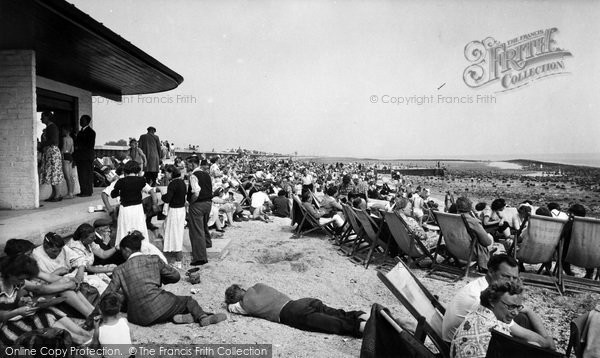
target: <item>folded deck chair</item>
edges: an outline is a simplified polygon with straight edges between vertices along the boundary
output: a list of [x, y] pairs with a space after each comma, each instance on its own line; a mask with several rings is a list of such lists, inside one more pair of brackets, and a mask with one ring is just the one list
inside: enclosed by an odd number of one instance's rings
[[570, 326], [570, 337], [567, 348], [566, 352], [566, 356], [570, 358], [572, 350], [574, 353], [576, 358], [582, 358], [585, 347], [585, 342], [586, 338], [584, 334], [584, 328], [586, 324], [587, 320], [589, 316], [589, 311], [571, 321]]
[[491, 331], [492, 335], [488, 347], [486, 358], [505, 358], [509, 357], [522, 358], [541, 358], [564, 357], [562, 353], [538, 346], [538, 345], [528, 343], [522, 340], [492, 329]]
[[[588, 269], [600, 267], [600, 219], [580, 217], [573, 217], [573, 223], [570, 235], [570, 242], [565, 260], [573, 265]], [[600, 281], [596, 280], [560, 275], [562, 287], [568, 290], [575, 291], [585, 291], [600, 292]]]
[[363, 334], [360, 357], [365, 358], [392, 357], [421, 358], [434, 358], [437, 356], [420, 341], [415, 338], [411, 333], [401, 327], [391, 315], [388, 309], [376, 303], [372, 306], [370, 318], [365, 327]]
[[[528, 219], [526, 219], [527, 227], [521, 232], [519, 238], [523, 240], [519, 245], [517, 250], [513, 250], [514, 258], [523, 263], [530, 264], [543, 264], [552, 261], [554, 256], [561, 257], [560, 250], [560, 240], [567, 220], [550, 217], [534, 215], [530, 215]], [[542, 275], [538, 273], [521, 273], [520, 276], [523, 282], [534, 286], [547, 287], [554, 287], [561, 293], [558, 277]], [[560, 259], [557, 264], [560, 266]]]
[[439, 302], [422, 284], [414, 275], [404, 262], [401, 261], [387, 273], [378, 270], [377, 275], [386, 286], [398, 299], [417, 321], [417, 326], [413, 336], [423, 343], [428, 336], [435, 345], [444, 358], [449, 356], [449, 344], [442, 339], [442, 322], [445, 309]]
[[306, 211], [297, 195], [294, 195], [293, 198], [294, 202], [299, 210], [294, 213], [300, 215], [301, 219], [299, 221], [296, 217], [296, 222], [299, 222], [298, 226], [296, 230], [296, 235], [299, 237], [314, 231], [320, 230], [333, 239], [335, 235], [333, 224], [333, 222], [330, 222], [323, 224], [320, 223], [318, 218], [315, 218]]
[[363, 229], [364, 234], [363, 237], [366, 244], [365, 249], [368, 248], [368, 253], [365, 259], [356, 258], [358, 262], [362, 263], [367, 269], [371, 260], [373, 253], [380, 248], [383, 255], [387, 255], [388, 249], [388, 242], [382, 238], [382, 226], [381, 228], [382, 220], [378, 225], [374, 220], [365, 210], [355, 210], [356, 216]]
[[[428, 275], [438, 276], [447, 280], [457, 281], [469, 275], [470, 267], [473, 265], [472, 260], [474, 257], [474, 246], [477, 239], [475, 235], [470, 228], [464, 215], [437, 212], [433, 212], [440, 229], [440, 233], [432, 267]], [[445, 249], [447, 255], [442, 263], [437, 263], [437, 257], [442, 251], [442, 238], [444, 239]]]
[[411, 233], [409, 228], [405, 221], [397, 213], [382, 211], [380, 212], [383, 217], [385, 222], [388, 227], [392, 237], [395, 241], [399, 249], [408, 259], [409, 265], [411, 265], [414, 261], [417, 265], [420, 261], [426, 258], [430, 258], [433, 264], [434, 259], [433, 255], [421, 241], [421, 240]]

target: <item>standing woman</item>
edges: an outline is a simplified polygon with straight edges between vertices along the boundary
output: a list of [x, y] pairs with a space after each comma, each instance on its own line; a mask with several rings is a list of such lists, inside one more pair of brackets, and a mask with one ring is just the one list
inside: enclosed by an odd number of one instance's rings
[[59, 147], [59, 130], [56, 124], [52, 122], [53, 113], [49, 111], [43, 111], [41, 118], [41, 122], [46, 125], [41, 143], [43, 155], [42, 164], [42, 171], [41, 176], [42, 180], [42, 184], [50, 184], [52, 188], [52, 195], [44, 201], [52, 202], [61, 201], [62, 199], [59, 193], [59, 185], [63, 179], [62, 157]]
[[186, 216], [185, 202], [186, 202], [187, 187], [178, 168], [173, 165], [168, 165], [165, 170], [166, 175], [169, 181], [166, 194], [162, 196], [163, 203], [168, 204], [168, 213], [164, 225], [165, 230], [163, 252], [174, 252], [176, 255], [175, 268], [182, 269], [182, 249]]
[[166, 263], [166, 259], [160, 250], [150, 243], [146, 223], [146, 217], [144, 213], [142, 202], [142, 192], [146, 193], [150, 195], [152, 200], [152, 210], [158, 213], [157, 197], [154, 189], [147, 184], [144, 177], [139, 176], [141, 171], [140, 164], [133, 160], [126, 162], [123, 169], [125, 176], [117, 181], [114, 188], [111, 193], [112, 198], [120, 197], [120, 207], [118, 216], [117, 233], [115, 245], [117, 249], [122, 238], [134, 231], [138, 231], [143, 237], [141, 252], [144, 254], [151, 254], [158, 255]]
[[125, 164], [123, 170], [125, 176], [117, 181], [111, 193], [112, 198], [120, 197], [121, 205], [118, 216], [117, 233], [115, 246], [118, 247], [121, 240], [124, 237], [131, 231], [136, 230], [140, 231], [145, 238], [149, 238], [146, 226], [146, 218], [143, 210], [142, 199], [142, 192], [150, 194], [152, 198], [152, 209], [158, 212], [157, 198], [153, 189], [147, 184], [145, 179], [139, 176], [141, 169], [140, 164], [133, 159]]
[[138, 143], [136, 139], [131, 139], [129, 143], [130, 148], [128, 152], [128, 156], [133, 160], [139, 163], [142, 170], [145, 170], [147, 163], [146, 157], [143, 151], [138, 147]]
[[70, 134], [71, 128], [66, 126], [61, 128], [62, 140], [62, 145], [61, 149], [62, 157], [62, 167], [63, 173], [67, 186], [67, 190], [68, 192], [64, 199], [72, 199], [74, 190], [74, 181], [72, 169], [73, 169], [73, 158], [74, 144], [73, 139]]

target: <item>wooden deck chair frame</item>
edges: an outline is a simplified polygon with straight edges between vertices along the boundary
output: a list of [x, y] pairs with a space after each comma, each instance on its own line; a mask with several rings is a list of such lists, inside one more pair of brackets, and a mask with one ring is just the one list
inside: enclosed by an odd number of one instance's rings
[[400, 215], [394, 212], [388, 212], [381, 210], [380, 212], [384, 221], [388, 227], [391, 235], [395, 241], [403, 255], [406, 256], [410, 267], [414, 264], [418, 265], [419, 262], [426, 258], [430, 258], [433, 264], [434, 260], [434, 257], [424, 244], [412, 234], [407, 224]]
[[418, 322], [414, 333], [414, 337], [423, 343], [428, 336], [429, 337], [443, 357], [449, 357], [449, 344], [442, 339], [442, 321], [445, 309], [439, 302], [416, 277], [404, 262], [401, 261], [387, 273], [380, 271], [377, 272], [377, 276]]
[[[293, 195], [293, 199], [299, 207], [303, 217], [299, 222], [298, 226], [296, 230], [296, 236], [301, 237], [311, 232], [319, 230], [323, 231], [326, 235], [333, 239], [335, 235], [334, 233], [333, 222], [329, 222], [325, 224], [320, 224], [319, 219], [314, 218], [306, 211], [297, 195]], [[308, 229], [302, 229], [307, 222], [311, 227]]]
[[[598, 237], [600, 237], [600, 219], [581, 217], [571, 217], [573, 221], [570, 234], [570, 242], [566, 256], [565, 261], [576, 266], [586, 268], [596, 268], [600, 267], [600, 245], [598, 245]], [[563, 275], [559, 269], [559, 277], [562, 289], [578, 292], [600, 292], [600, 281], [592, 279], [579, 278]]]
[[[541, 269], [545, 269], [543, 264], [553, 261], [553, 257], [562, 257], [562, 243], [561, 239], [564, 234], [566, 220], [546, 216], [530, 215], [522, 224], [517, 237], [524, 239], [519, 245], [519, 249], [514, 249], [518, 240], [513, 241], [512, 256], [521, 263], [532, 264], [542, 264]], [[534, 286], [543, 287], [554, 287], [562, 294], [559, 277], [542, 275], [541, 270], [537, 273], [521, 273], [520, 276], [524, 283]], [[560, 272], [561, 260], [556, 261]], [[527, 233], [527, 237], [523, 237], [523, 232]], [[526, 231], [523, 229], [527, 225]]]
[[[474, 248], [477, 238], [471, 229], [466, 219], [465, 214], [454, 214], [438, 212], [434, 212], [437, 224], [440, 228], [440, 232], [436, 248], [432, 267], [428, 274], [434, 278], [455, 282], [468, 276], [471, 267], [474, 254]], [[437, 263], [437, 256], [441, 253], [442, 237], [444, 241], [447, 253], [442, 263]], [[455, 221], [456, 229], [463, 232], [454, 232], [447, 224], [448, 219]], [[465, 239], [469, 240], [468, 244], [462, 243]], [[466, 261], [462, 268], [461, 261]], [[449, 263], [454, 260], [453, 264]]]
[[358, 259], [358, 262], [362, 261], [366, 269], [367, 268], [376, 249], [379, 247], [383, 248], [383, 256], [387, 255], [389, 246], [387, 241], [382, 240], [381, 236], [383, 223], [383, 220], [381, 220], [380, 224], [375, 223], [372, 217], [364, 210], [356, 210], [357, 218], [361, 224], [363, 228], [365, 242], [367, 242], [369, 246], [369, 250], [366, 258], [363, 260]]
[[[382, 309], [383, 310], [378, 311], [388, 324], [399, 334], [397, 339], [408, 345], [415, 347], [420, 353], [419, 358], [436, 358], [436, 353], [432, 352], [425, 346], [423, 342], [417, 339], [409, 332], [401, 327], [395, 320], [392, 316]], [[403, 336], [408, 335], [409, 337]]]
[[537, 345], [528, 343], [520, 339], [492, 329], [491, 332], [492, 336], [489, 343], [486, 358], [524, 357], [537, 358], [565, 357], [562, 353], [556, 351], [541, 347]]
[[242, 200], [240, 202], [240, 206], [245, 209], [247, 209], [251, 207], [251, 198], [248, 194], [248, 193], [241, 183], [238, 187], [238, 193], [239, 191], [242, 196]]

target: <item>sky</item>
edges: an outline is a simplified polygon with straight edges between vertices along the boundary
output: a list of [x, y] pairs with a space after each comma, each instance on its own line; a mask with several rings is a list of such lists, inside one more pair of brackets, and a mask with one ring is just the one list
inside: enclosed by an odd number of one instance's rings
[[[138, 0], [70, 0], [74, 5], [184, 77], [183, 84], [171, 91], [151, 95], [124, 97], [122, 104], [94, 96], [93, 117], [98, 143], [141, 135], [150, 124], [158, 129], [156, 134], [180, 147], [195, 144], [205, 151], [242, 147], [270, 152], [377, 158], [411, 158], [493, 156], [519, 157], [557, 153], [588, 153], [600, 157], [600, 122], [597, 117], [600, 92], [600, 23], [600, 1], [336, 1]], [[554, 74], [505, 92], [499, 80], [473, 89], [466, 84], [462, 73], [472, 64], [464, 55], [467, 44], [490, 37], [500, 43], [554, 27], [552, 47], [563, 49], [572, 55], [546, 61], [562, 63], [562, 67], [542, 74]], [[415, 104], [416, 99], [433, 98], [429, 103]]]

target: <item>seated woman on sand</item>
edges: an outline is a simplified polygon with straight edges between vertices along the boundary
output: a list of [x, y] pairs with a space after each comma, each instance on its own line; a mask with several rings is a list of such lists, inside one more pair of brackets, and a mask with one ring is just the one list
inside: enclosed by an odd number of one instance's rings
[[428, 236], [422, 227], [414, 218], [407, 215], [407, 210], [409, 202], [407, 198], [399, 197], [396, 201], [392, 209], [392, 211], [398, 214], [404, 221], [407, 225], [411, 233], [413, 234], [421, 240], [427, 240]]
[[73, 235], [73, 237], [68, 243], [68, 247], [74, 252], [79, 255], [78, 264], [84, 266], [84, 281], [97, 289], [101, 295], [111, 281], [106, 273], [111, 273], [117, 265], [94, 265], [95, 255], [106, 260], [116, 253], [115, 247], [104, 250], [99, 245], [94, 242], [96, 235], [94, 228], [85, 222], [77, 228]]
[[491, 336], [491, 329], [528, 341], [545, 348], [555, 349], [555, 344], [552, 337], [543, 337], [539, 334], [518, 325], [513, 320], [518, 314], [526, 309], [522, 304], [522, 296], [523, 289], [520, 282], [504, 281], [497, 281], [492, 283], [481, 293], [479, 306], [468, 314], [457, 330], [451, 344], [450, 353], [452, 358], [485, 358]]
[[[37, 295], [44, 296], [51, 296], [55, 295], [66, 298], [65, 303], [72, 307], [85, 317], [91, 313], [94, 308], [81, 292], [76, 291], [79, 284], [75, 279], [66, 277], [56, 273], [49, 273], [38, 270], [38, 275], [33, 278], [25, 279], [23, 288]], [[31, 241], [16, 239], [10, 239], [7, 242], [4, 250], [8, 257], [13, 258], [20, 255], [28, 256], [32, 256], [35, 246]], [[45, 236], [47, 236], [54, 233], [50, 233]]]
[[[25, 280], [30, 280], [38, 277], [39, 269], [35, 261], [31, 257], [24, 255], [18, 255], [14, 257], [4, 257], [0, 264], [1, 275], [0, 280], [0, 311], [0, 342], [7, 346], [13, 345], [19, 336], [32, 330], [53, 327], [69, 331], [74, 342], [79, 345], [84, 343], [91, 339], [91, 335], [76, 324], [61, 311], [54, 307], [42, 308], [36, 308], [28, 291], [24, 288]], [[37, 303], [44, 302], [38, 299]]]

